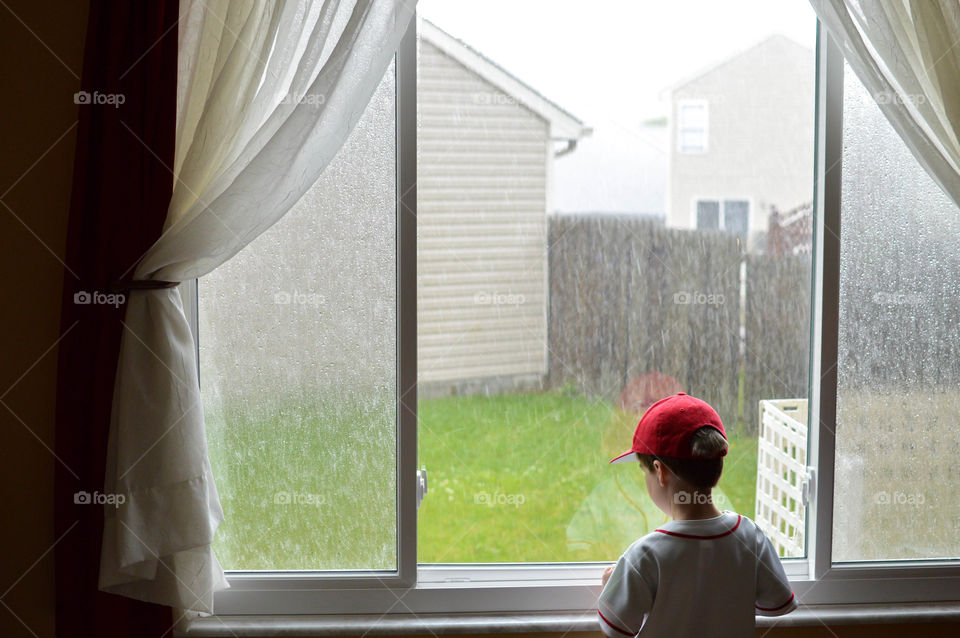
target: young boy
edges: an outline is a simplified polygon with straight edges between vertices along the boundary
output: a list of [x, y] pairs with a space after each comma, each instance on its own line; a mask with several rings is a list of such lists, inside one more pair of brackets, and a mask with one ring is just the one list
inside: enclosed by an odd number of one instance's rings
[[654, 403], [644, 414], [636, 427], [632, 448], [610, 462], [639, 461], [645, 473], [647, 490], [654, 503], [672, 519], [655, 531], [635, 541], [603, 576], [604, 587], [598, 601], [599, 621], [604, 634], [610, 638], [641, 636], [699, 637], [747, 637], [755, 635], [755, 614], [776, 616], [792, 612], [798, 605], [773, 545], [751, 519], [731, 511], [720, 511], [711, 501], [711, 491], [720, 478], [727, 449], [725, 431], [718, 413], [706, 402], [681, 392]]

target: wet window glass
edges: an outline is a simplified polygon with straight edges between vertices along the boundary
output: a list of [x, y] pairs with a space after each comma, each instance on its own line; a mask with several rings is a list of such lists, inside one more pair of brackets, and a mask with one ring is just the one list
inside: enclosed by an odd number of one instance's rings
[[358, 124], [339, 154], [294, 209], [227, 263], [199, 281], [200, 373], [211, 461], [225, 517], [215, 537], [214, 551], [225, 569], [244, 570], [395, 569], [397, 564], [396, 441], [396, 291], [395, 71], [392, 63]]
[[839, 561], [957, 558], [960, 554], [956, 531], [960, 523], [960, 507], [954, 487], [960, 483], [960, 429], [957, 424], [960, 402], [960, 261], [960, 212], [916, 161], [880, 111], [874, 99], [847, 66], [844, 85], [841, 228], [840, 316], [834, 505], [833, 559]]

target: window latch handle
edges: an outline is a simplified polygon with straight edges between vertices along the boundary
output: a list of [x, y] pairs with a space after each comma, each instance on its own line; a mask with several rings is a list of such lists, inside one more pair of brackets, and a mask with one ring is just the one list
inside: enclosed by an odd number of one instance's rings
[[418, 509], [428, 491], [427, 472], [426, 468], [424, 467], [416, 471], [417, 477], [417, 509]]
[[806, 478], [801, 485], [801, 493], [802, 503], [804, 506], [809, 505], [816, 486], [816, 469], [807, 465], [806, 470]]

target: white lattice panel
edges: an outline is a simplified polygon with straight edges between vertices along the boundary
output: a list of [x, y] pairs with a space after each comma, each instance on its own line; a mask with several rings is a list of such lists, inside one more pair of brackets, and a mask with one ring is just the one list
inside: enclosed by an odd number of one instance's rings
[[760, 424], [756, 500], [756, 522], [770, 539], [781, 557], [798, 557], [804, 555], [805, 508], [802, 498], [802, 486], [807, 477], [807, 401], [802, 399], [760, 401]]

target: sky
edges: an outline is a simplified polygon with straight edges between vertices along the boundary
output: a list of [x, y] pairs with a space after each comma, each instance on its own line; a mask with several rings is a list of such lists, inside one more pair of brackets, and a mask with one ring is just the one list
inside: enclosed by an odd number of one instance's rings
[[624, 117], [630, 124], [666, 114], [662, 99], [664, 90], [712, 64], [749, 47], [776, 32], [814, 48], [815, 16], [807, 0], [524, 0], [418, 0], [418, 12], [444, 30], [472, 46], [586, 122], [599, 117]]
[[666, 166], [666, 131], [643, 123], [667, 116], [669, 88], [775, 34], [783, 34], [813, 49], [815, 44], [815, 15], [808, 0], [484, 0], [418, 0], [417, 11], [440, 28], [473, 47], [594, 129], [592, 136], [582, 139], [576, 151], [557, 161], [555, 201], [558, 212], [627, 212], [662, 215]]

